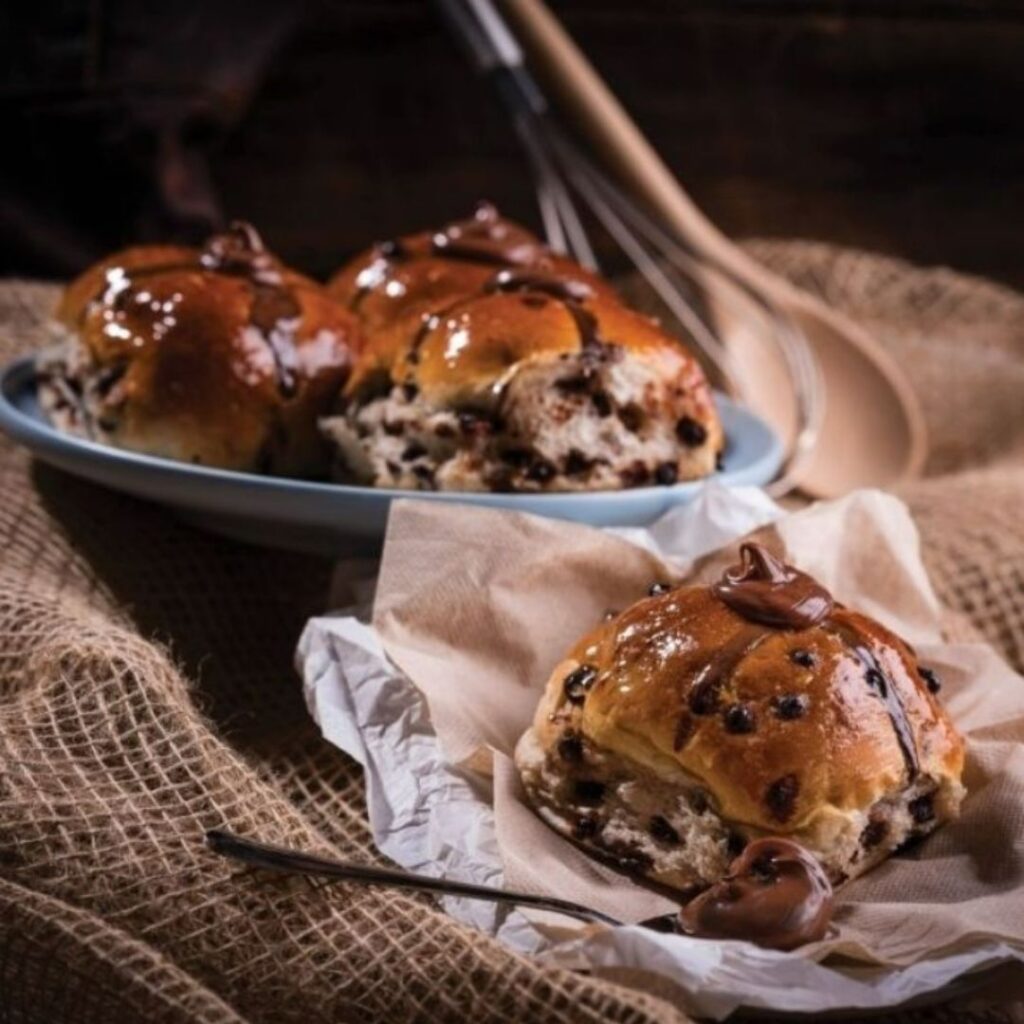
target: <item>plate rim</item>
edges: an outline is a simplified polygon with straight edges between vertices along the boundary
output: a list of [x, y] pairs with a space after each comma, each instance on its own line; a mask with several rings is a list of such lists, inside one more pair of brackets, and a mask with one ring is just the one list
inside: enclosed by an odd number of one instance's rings
[[666, 486], [658, 485], [613, 490], [525, 492], [433, 491], [365, 486], [259, 474], [190, 463], [111, 446], [64, 432], [41, 417], [23, 411], [13, 398], [27, 388], [34, 388], [37, 378], [36, 355], [28, 354], [14, 358], [0, 367], [0, 431], [45, 461], [46, 456], [59, 453], [67, 457], [82, 457], [94, 464], [103, 463], [125, 469], [160, 473], [164, 476], [206, 481], [238, 490], [253, 488], [268, 493], [284, 490], [296, 495], [337, 500], [343, 497], [388, 502], [401, 499], [455, 501], [470, 501], [483, 505], [515, 506], [516, 499], [529, 499], [530, 503], [586, 507], [598, 500], [637, 503], [672, 494], [686, 493], [712, 479], [726, 486], [745, 484], [743, 480], [732, 482], [729, 477], [750, 474], [752, 470], [763, 465], [770, 480], [779, 470], [784, 454], [781, 439], [764, 419], [720, 392], [714, 392], [715, 404], [744, 419], [756, 431], [764, 449], [753, 462], [728, 472]]

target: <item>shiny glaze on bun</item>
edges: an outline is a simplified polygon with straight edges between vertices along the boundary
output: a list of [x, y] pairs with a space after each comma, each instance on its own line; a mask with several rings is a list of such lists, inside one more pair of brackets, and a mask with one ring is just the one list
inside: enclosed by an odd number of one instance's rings
[[[722, 443], [721, 429], [704, 374], [684, 345], [649, 318], [624, 305], [608, 282], [569, 259], [554, 254], [523, 228], [502, 218], [493, 207], [483, 204], [472, 218], [375, 246], [355, 259], [329, 282], [329, 290], [359, 318], [367, 342], [345, 391], [350, 419], [341, 441], [351, 449], [365, 442], [375, 483], [393, 485], [409, 475], [403, 467], [381, 468], [396, 459], [393, 453], [379, 456], [374, 448], [377, 414], [358, 421], [360, 410], [391, 393], [398, 401], [391, 425], [404, 418], [416, 436], [414, 450], [431, 447], [422, 424], [436, 414], [471, 414], [483, 419], [492, 436], [431, 453], [421, 473], [424, 486], [505, 489], [575, 489], [673, 482], [713, 472]], [[575, 455], [546, 434], [583, 415], [589, 397], [600, 423], [578, 433], [589, 440]], [[523, 472], [501, 472], [496, 466], [508, 448], [523, 462]], [[631, 445], [627, 434], [640, 435], [656, 425], [660, 443]], [[524, 426], [506, 406], [529, 404], [535, 421]], [[552, 467], [542, 473], [529, 473], [530, 461]], [[407, 416], [398, 405], [414, 401], [417, 408]], [[562, 390], [577, 401], [556, 402]], [[601, 462], [612, 469], [594, 473], [591, 468]], [[609, 425], [623, 423], [617, 437]]]
[[357, 344], [355, 319], [318, 284], [286, 267], [265, 249], [257, 233], [249, 225], [237, 224], [199, 249], [171, 246], [136, 246], [101, 261], [69, 285], [57, 310], [63, 345], [40, 360], [44, 400], [55, 420], [67, 429], [119, 447], [208, 466], [291, 475], [325, 476], [329, 455], [316, 423], [332, 406], [351, 369]]

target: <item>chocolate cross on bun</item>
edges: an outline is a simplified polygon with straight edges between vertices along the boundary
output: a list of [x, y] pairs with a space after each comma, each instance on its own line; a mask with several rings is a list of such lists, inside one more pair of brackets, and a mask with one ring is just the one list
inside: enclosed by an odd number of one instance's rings
[[337, 471], [340, 479], [381, 486], [478, 491], [574, 491], [671, 484], [713, 473], [724, 438], [704, 374], [684, 345], [649, 318], [625, 306], [605, 279], [552, 252], [524, 228], [501, 217], [490, 204], [482, 204], [471, 218], [373, 247], [341, 270], [328, 287], [359, 318], [367, 343], [345, 391], [345, 411], [324, 421], [324, 429], [337, 446]]
[[532, 725], [517, 744], [516, 761], [529, 799], [545, 822], [592, 853], [648, 880], [690, 895], [721, 880], [744, 845], [759, 838], [782, 837], [808, 850], [835, 884], [865, 872], [905, 844], [926, 835], [957, 815], [963, 794], [964, 743], [939, 700], [937, 675], [919, 663], [911, 647], [875, 620], [838, 604], [820, 583], [758, 545], [745, 544], [739, 562], [713, 584], [659, 588], [580, 639], [552, 672]]
[[354, 317], [318, 284], [281, 264], [265, 247], [252, 226], [239, 222], [198, 249], [160, 245], [132, 247], [99, 262], [68, 286], [56, 315], [57, 344], [38, 359], [41, 401], [55, 423], [67, 431], [114, 446], [201, 465], [295, 476], [327, 476], [331, 453], [318, 428], [318, 419], [331, 410], [354, 362], [357, 329]]

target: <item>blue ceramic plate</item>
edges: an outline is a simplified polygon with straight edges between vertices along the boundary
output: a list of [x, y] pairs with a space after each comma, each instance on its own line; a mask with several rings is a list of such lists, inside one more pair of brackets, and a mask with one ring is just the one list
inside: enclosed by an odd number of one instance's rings
[[[513, 509], [600, 526], [647, 525], [671, 507], [691, 501], [702, 486], [700, 482], [608, 492], [560, 494], [503, 494], [405, 491], [302, 481], [208, 468], [129, 452], [73, 437], [55, 429], [41, 411], [36, 398], [34, 362], [30, 356], [7, 364], [0, 376], [0, 428], [43, 461], [75, 475], [129, 494], [171, 506], [195, 524], [249, 543], [334, 554], [383, 539], [390, 501], [403, 496], [438, 502], [458, 502]], [[780, 466], [783, 448], [767, 424], [720, 394], [716, 398], [727, 440], [723, 470], [715, 476], [721, 483], [763, 485], [772, 479]]]

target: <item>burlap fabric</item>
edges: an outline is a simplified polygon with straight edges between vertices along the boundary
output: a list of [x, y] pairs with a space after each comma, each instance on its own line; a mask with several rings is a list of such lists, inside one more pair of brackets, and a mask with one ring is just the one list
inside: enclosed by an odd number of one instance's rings
[[[291, 652], [304, 618], [322, 606], [330, 567], [324, 561], [230, 544], [195, 532], [161, 510], [33, 465], [5, 442], [0, 459], [0, 1021], [44, 1023], [121, 1021], [284, 1022], [331, 1021], [682, 1021], [685, 1016], [663, 1001], [579, 975], [542, 969], [443, 917], [430, 902], [387, 892], [279, 881], [235, 869], [205, 852], [201, 833], [219, 824], [266, 839], [350, 857], [372, 859], [359, 768], [319, 740], [306, 715], [291, 667]], [[925, 538], [926, 560], [945, 602], [1019, 666], [1024, 658], [1024, 472], [1024, 298], [980, 281], [814, 245], [759, 243], [754, 253], [860, 319], [915, 369], [934, 439], [929, 478], [905, 491]], [[37, 345], [55, 292], [49, 285], [0, 283], [0, 350], [4, 358]], [[1010, 1020], [1014, 1008], [991, 1003], [917, 1012], [921, 1020]]]

